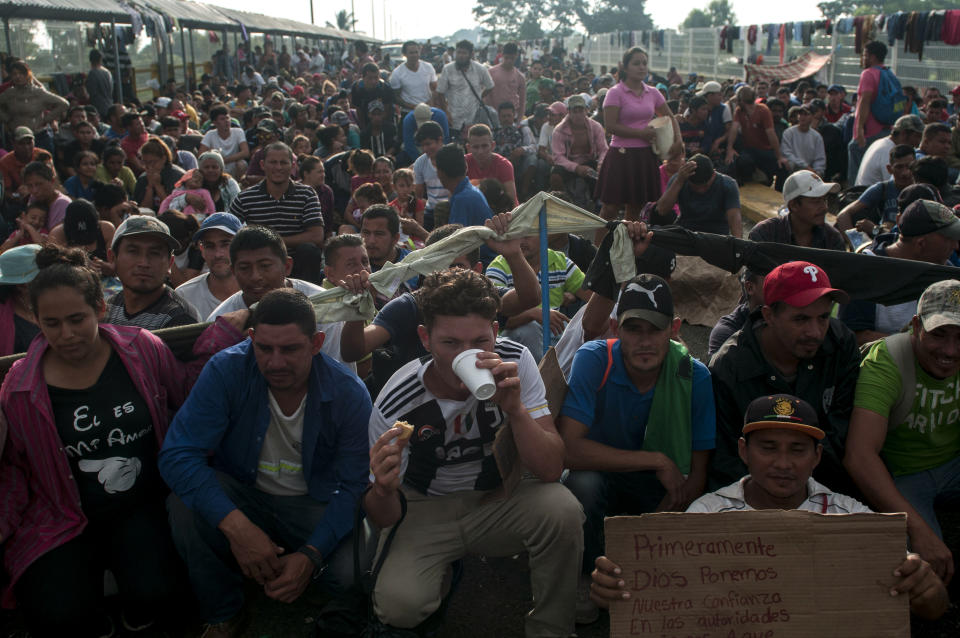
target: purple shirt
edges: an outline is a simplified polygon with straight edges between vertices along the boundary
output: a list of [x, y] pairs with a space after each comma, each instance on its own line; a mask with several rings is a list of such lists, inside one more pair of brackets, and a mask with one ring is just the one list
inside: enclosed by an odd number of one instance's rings
[[[665, 99], [657, 89], [644, 82], [642, 95], [637, 95], [622, 82], [621, 81], [608, 91], [604, 101], [604, 107], [613, 106], [620, 107], [618, 122], [622, 125], [635, 129], [641, 129], [646, 127], [650, 121], [656, 117], [656, 108], [665, 103]], [[637, 148], [650, 147], [649, 143], [639, 138], [630, 137], [626, 138], [613, 135], [610, 146], [615, 147]]]

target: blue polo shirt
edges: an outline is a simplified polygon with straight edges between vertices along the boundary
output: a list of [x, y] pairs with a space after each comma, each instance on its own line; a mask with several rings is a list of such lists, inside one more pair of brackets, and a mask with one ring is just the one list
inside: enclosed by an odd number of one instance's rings
[[[402, 128], [403, 149], [410, 161], [414, 161], [420, 154], [414, 139], [418, 126], [412, 110], [403, 117]], [[443, 140], [445, 144], [450, 142], [448, 118], [442, 109], [431, 107], [431, 120], [439, 124], [443, 131]]]
[[470, 226], [482, 226], [486, 220], [491, 218], [493, 213], [484, 196], [478, 188], [472, 185], [468, 178], [464, 177], [450, 197], [450, 210], [448, 222], [461, 224], [465, 227]]
[[[613, 364], [606, 382], [598, 392], [608, 361], [606, 340], [586, 342], [575, 354], [568, 384], [568, 390], [560, 414], [588, 425], [588, 439], [619, 449], [628, 450], [642, 450], [646, 425], [656, 388], [641, 394], [629, 377], [623, 363], [619, 339], [614, 345], [612, 351]], [[715, 448], [716, 420], [713, 391], [709, 369], [699, 361], [693, 358], [693, 372], [691, 408], [693, 450], [709, 450]]]

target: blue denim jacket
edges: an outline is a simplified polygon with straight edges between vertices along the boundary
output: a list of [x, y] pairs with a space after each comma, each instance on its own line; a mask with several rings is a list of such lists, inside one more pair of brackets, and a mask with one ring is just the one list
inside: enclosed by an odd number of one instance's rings
[[[236, 507], [220, 487], [214, 469], [223, 471], [246, 485], [255, 485], [260, 452], [270, 420], [267, 383], [257, 366], [251, 341], [248, 339], [215, 355], [205, 366], [187, 400], [175, 416], [159, 456], [159, 467], [163, 478], [188, 507], [196, 511], [215, 527]], [[303, 469], [310, 496], [326, 505], [325, 516], [307, 541], [324, 556], [329, 555], [340, 541], [352, 530], [355, 507], [368, 479], [368, 425], [372, 404], [365, 386], [349, 369], [320, 352], [314, 357], [309, 382], [303, 428]]]

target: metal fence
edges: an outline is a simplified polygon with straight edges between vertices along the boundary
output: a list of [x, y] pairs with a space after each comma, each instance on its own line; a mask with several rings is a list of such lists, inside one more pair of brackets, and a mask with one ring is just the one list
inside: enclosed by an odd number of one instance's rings
[[[601, 67], [615, 69], [624, 51], [634, 44], [641, 45], [650, 52], [650, 70], [663, 75], [674, 65], [682, 75], [693, 72], [710, 79], [744, 78], [743, 63], [758, 54], [763, 55], [765, 65], [779, 64], [779, 45], [776, 38], [768, 51], [766, 34], [759, 32], [755, 45], [750, 45], [745, 38], [733, 42], [732, 51], [720, 50], [720, 28], [697, 28], [682, 31], [664, 30], [662, 47], [642, 44], [649, 42], [653, 32], [622, 32], [565, 38], [565, 48], [573, 50], [582, 43], [585, 58], [599, 74]], [[904, 86], [926, 87], [935, 86], [943, 93], [960, 84], [960, 47], [937, 42], [926, 43], [921, 62], [919, 54], [904, 52], [904, 42], [900, 40], [891, 45], [886, 61]], [[817, 75], [817, 79], [828, 84], [839, 83], [855, 91], [860, 72], [860, 56], [855, 50], [854, 35], [833, 33], [830, 37], [820, 30], [812, 34], [810, 47], [797, 40], [786, 43], [784, 61], [788, 61], [810, 50], [820, 54], [834, 53], [833, 58]], [[886, 34], [880, 32], [879, 37], [886, 43]], [[746, 35], [746, 27], [741, 27], [741, 34]]]

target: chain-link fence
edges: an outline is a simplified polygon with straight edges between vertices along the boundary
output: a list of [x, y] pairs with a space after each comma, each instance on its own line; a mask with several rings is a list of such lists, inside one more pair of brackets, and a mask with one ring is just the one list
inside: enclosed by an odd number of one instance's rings
[[[598, 74], [604, 66], [608, 72], [616, 69], [623, 52], [632, 46], [639, 45], [650, 52], [650, 70], [664, 76], [673, 66], [684, 76], [692, 71], [708, 79], [724, 80], [730, 78], [742, 79], [744, 75], [743, 63], [762, 55], [764, 64], [774, 65], [779, 63], [780, 48], [776, 36], [772, 40], [758, 28], [756, 43], [750, 45], [746, 39], [747, 27], [740, 27], [741, 39], [734, 40], [728, 48], [720, 49], [720, 28], [699, 28], [680, 31], [669, 30], [624, 32], [570, 37], [563, 42], [568, 52], [582, 44], [585, 58]], [[903, 40], [891, 44], [886, 62], [894, 71], [904, 86], [926, 87], [934, 86], [945, 92], [960, 84], [960, 47], [937, 42], [926, 42], [921, 60], [918, 54], [905, 52]], [[801, 38], [785, 42], [784, 63], [811, 50], [819, 54], [834, 53], [833, 58], [817, 75], [817, 79], [827, 84], [839, 83], [855, 91], [861, 69], [860, 56], [855, 50], [854, 34], [828, 34], [821, 30], [811, 33], [810, 45], [803, 45]], [[879, 37], [886, 42], [886, 33], [880, 33]], [[658, 36], [662, 32], [662, 46]]]

